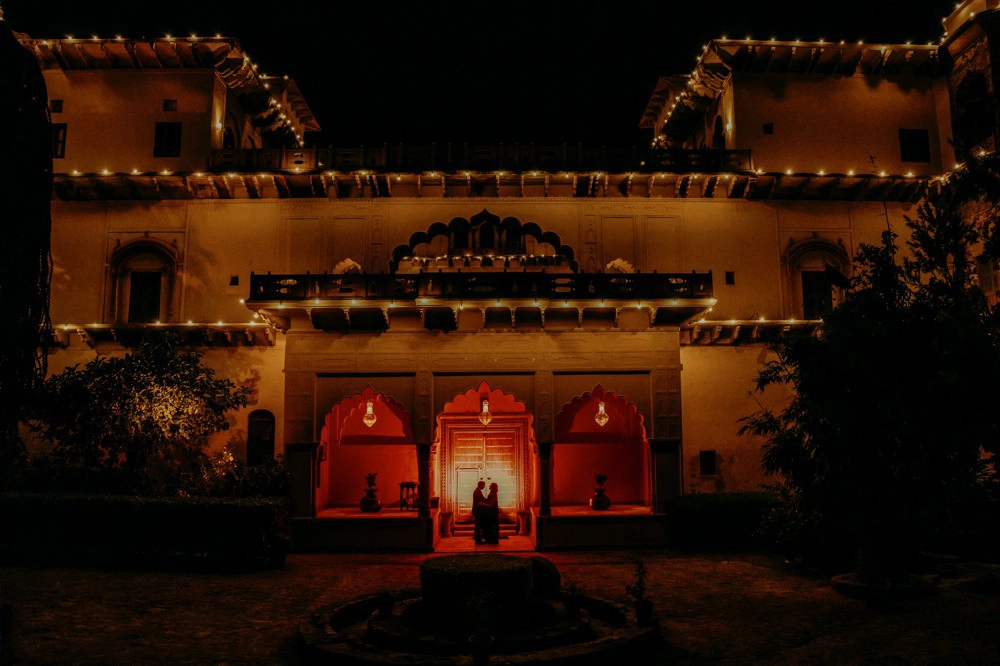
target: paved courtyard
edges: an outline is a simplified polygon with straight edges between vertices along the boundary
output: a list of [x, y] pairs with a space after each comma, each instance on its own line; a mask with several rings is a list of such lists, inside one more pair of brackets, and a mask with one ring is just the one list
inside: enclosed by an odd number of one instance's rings
[[[587, 551], [543, 554], [559, 566], [564, 586], [614, 601], [627, 602], [624, 586], [634, 580], [632, 556], [640, 555], [647, 564], [649, 593], [654, 599], [666, 645], [648, 660], [650, 664], [1000, 664], [1000, 596], [996, 589], [997, 565], [967, 563], [941, 580], [932, 595], [879, 610], [833, 591], [825, 578], [791, 570], [782, 560], [760, 555], [699, 555], [652, 551]], [[238, 574], [121, 571], [4, 565], [0, 571], [0, 601], [12, 604], [12, 653], [0, 661], [5, 664], [302, 664], [296, 642], [297, 626], [316, 609], [372, 591], [419, 586], [418, 565], [427, 555], [405, 554], [363, 555], [291, 554], [282, 569]]]

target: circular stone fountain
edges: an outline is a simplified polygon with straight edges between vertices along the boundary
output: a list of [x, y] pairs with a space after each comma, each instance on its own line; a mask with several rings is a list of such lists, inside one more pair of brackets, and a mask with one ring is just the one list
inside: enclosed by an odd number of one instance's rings
[[545, 664], [578, 665], [646, 662], [660, 642], [656, 625], [639, 626], [630, 607], [585, 595], [562, 591], [559, 572], [551, 560], [538, 556], [527, 558], [497, 554], [470, 554], [428, 558], [420, 565], [420, 590], [400, 590], [363, 596], [333, 607], [324, 608], [298, 629], [304, 653], [311, 663], [420, 666], [466, 664]]

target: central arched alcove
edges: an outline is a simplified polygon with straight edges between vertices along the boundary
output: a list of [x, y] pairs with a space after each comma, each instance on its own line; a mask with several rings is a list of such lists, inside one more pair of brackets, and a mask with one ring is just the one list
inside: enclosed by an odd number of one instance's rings
[[819, 319], [842, 300], [843, 292], [849, 283], [851, 264], [850, 257], [843, 245], [815, 236], [796, 241], [791, 241], [785, 251], [784, 262], [788, 277], [789, 300], [793, 309], [791, 315], [796, 318]]
[[607, 475], [606, 489], [614, 505], [650, 505], [649, 463], [648, 444], [642, 415], [626, 397], [607, 391], [599, 383], [593, 390], [576, 397], [566, 404], [556, 416], [551, 468], [551, 502], [553, 506], [586, 506], [594, 492], [596, 474]]
[[143, 324], [174, 321], [179, 301], [179, 290], [174, 289], [178, 279], [180, 256], [176, 245], [156, 238], [143, 238], [116, 246], [110, 257], [111, 277], [110, 301], [108, 307], [110, 322], [121, 324]]
[[454, 396], [438, 415], [434, 446], [437, 457], [435, 487], [439, 490], [441, 511], [450, 512], [454, 523], [459, 524], [472, 521], [471, 500], [477, 481], [496, 482], [499, 486], [499, 503], [502, 522], [512, 523], [525, 521], [537, 487], [537, 450], [534, 437], [533, 416], [516, 397], [482, 380], [478, 387]]

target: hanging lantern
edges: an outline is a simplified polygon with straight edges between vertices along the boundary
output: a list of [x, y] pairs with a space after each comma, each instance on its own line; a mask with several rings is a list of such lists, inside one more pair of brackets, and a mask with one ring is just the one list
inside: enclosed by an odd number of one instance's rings
[[482, 410], [479, 415], [479, 419], [484, 426], [486, 426], [492, 421], [492, 417], [489, 411], [489, 401], [485, 399], [482, 402]]
[[598, 405], [598, 410], [594, 418], [599, 427], [604, 427], [608, 421], [610, 417], [605, 410], [605, 401], [600, 401]]
[[377, 420], [377, 418], [373, 411], [373, 402], [368, 399], [366, 407], [366, 412], [363, 416], [362, 419], [365, 425], [370, 428], [374, 425]]

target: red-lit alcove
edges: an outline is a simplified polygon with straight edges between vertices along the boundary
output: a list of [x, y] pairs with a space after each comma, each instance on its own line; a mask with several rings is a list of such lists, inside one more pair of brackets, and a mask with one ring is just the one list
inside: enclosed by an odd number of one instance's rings
[[[471, 521], [471, 496], [477, 480], [496, 481], [500, 488], [501, 521], [514, 522], [527, 513], [536, 488], [537, 450], [534, 439], [533, 416], [514, 396], [483, 381], [478, 387], [457, 395], [443, 407], [443, 411], [437, 417], [437, 429], [434, 450], [436, 457], [434, 486], [440, 494], [442, 509], [453, 513], [456, 523]], [[489, 420], [485, 425], [480, 418], [483, 400], [489, 403]]]
[[[623, 396], [607, 391], [599, 383], [592, 391], [576, 397], [563, 407], [557, 416], [551, 466], [551, 505], [587, 505], [594, 492], [596, 474], [606, 474], [608, 479], [605, 485], [613, 506], [618, 505], [649, 505], [648, 460], [648, 446], [642, 416], [634, 405]], [[600, 410], [601, 402], [608, 418], [602, 427], [595, 418]]]
[[[365, 494], [367, 474], [376, 473], [377, 496], [383, 501], [383, 510], [398, 508], [400, 482], [418, 480], [418, 467], [410, 416], [402, 406], [389, 396], [378, 393], [369, 385], [362, 391], [345, 398], [335, 405], [327, 415], [321, 433], [317, 505], [319, 509], [330, 507], [359, 507], [360, 498]], [[374, 421], [371, 426], [365, 424], [368, 402], [371, 402]]]

